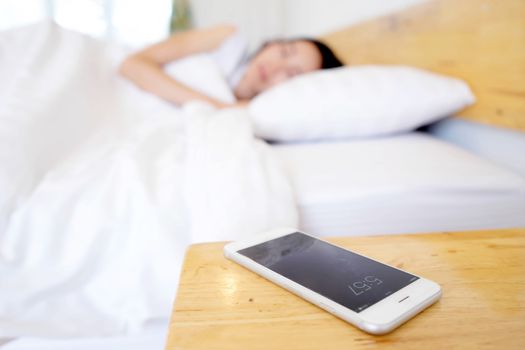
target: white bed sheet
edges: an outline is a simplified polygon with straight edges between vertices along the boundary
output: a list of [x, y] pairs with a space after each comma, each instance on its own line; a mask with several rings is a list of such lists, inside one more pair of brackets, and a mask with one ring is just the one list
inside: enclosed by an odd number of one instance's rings
[[[112, 46], [46, 22], [0, 34], [0, 72], [12, 70], [9, 87], [0, 91], [0, 268], [0, 338], [27, 336], [65, 337], [70, 336], [108, 336], [138, 331], [149, 320], [169, 315], [186, 244], [214, 240], [234, 240], [278, 226], [297, 226], [296, 209], [289, 181], [278, 165], [269, 146], [254, 138], [246, 111], [241, 109], [217, 110], [200, 103], [178, 109], [155, 97], [145, 94], [119, 78], [113, 71], [123, 52]], [[206, 59], [197, 65], [216, 73], [218, 92], [232, 95], [214, 63]], [[211, 87], [212, 73], [191, 78], [203, 78], [202, 84]]]
[[298, 204], [301, 228], [307, 232], [320, 235], [361, 235], [501, 228], [525, 226], [525, 178], [475, 155], [423, 133], [410, 133], [387, 138], [312, 144], [294, 144], [274, 145], [274, 149], [283, 163], [294, 187]]

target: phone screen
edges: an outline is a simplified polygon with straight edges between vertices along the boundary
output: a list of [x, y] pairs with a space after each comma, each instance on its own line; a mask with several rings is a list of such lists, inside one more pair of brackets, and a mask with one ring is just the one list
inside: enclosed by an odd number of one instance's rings
[[239, 251], [237, 252], [281, 275], [338, 303], [358, 313], [418, 279], [418, 277], [399, 270], [299, 232], [295, 232]]

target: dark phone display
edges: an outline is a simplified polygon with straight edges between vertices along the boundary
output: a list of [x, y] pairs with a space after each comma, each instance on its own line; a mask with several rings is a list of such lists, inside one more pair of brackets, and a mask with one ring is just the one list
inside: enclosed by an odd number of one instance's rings
[[399, 270], [301, 233], [296, 232], [247, 248], [237, 251], [243, 255], [281, 275], [342, 305], [356, 312], [360, 312], [418, 279], [418, 277]]

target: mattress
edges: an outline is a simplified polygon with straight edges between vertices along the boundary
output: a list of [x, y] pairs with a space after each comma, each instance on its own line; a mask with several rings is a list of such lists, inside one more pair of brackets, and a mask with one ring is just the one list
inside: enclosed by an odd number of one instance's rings
[[323, 236], [389, 234], [503, 228], [525, 226], [525, 178], [513, 172], [451, 144], [439, 140], [425, 133], [410, 133], [386, 138], [311, 144], [292, 144], [274, 145], [274, 149], [281, 160], [292, 182], [299, 208], [300, 226], [304, 231]]

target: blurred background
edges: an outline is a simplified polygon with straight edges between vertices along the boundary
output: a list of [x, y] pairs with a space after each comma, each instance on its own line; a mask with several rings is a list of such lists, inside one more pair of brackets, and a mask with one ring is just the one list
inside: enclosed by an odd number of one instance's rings
[[426, 0], [276, 0], [0, 0], [0, 31], [28, 24], [43, 19], [52, 19], [63, 27], [79, 31], [95, 37], [111, 40], [130, 47], [140, 47], [164, 38], [171, 32], [227, 22], [236, 24], [248, 40], [251, 48], [258, 46], [264, 40], [277, 37], [304, 36], [318, 36], [337, 29], [423, 2]]

